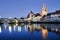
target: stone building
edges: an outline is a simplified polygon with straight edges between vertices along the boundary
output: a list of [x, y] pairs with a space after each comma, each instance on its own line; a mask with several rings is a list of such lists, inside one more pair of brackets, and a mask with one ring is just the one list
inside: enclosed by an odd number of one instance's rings
[[41, 13], [38, 13], [34, 14], [31, 10], [27, 17], [28, 19], [27, 20], [37, 21], [41, 21], [40, 20], [43, 16], [47, 15], [47, 10], [46, 5], [43, 4], [43, 7]]

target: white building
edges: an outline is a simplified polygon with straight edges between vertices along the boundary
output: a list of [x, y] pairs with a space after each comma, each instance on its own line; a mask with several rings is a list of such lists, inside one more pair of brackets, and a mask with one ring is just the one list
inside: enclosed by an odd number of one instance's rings
[[47, 14], [47, 19], [51, 21], [60, 21], [60, 12], [58, 15], [58, 12], [54, 12], [53, 14], [53, 12], [48, 16]]
[[40, 18], [43, 18], [40, 16], [36, 16], [38, 17], [34, 17], [33, 20], [34, 21], [40, 21]]

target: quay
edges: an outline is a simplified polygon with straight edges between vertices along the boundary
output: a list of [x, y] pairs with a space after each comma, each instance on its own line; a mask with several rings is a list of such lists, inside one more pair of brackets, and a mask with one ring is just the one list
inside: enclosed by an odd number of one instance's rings
[[[25, 21], [27, 22], [24, 21], [22, 22], [18, 22], [17, 24], [24, 23], [29, 24], [27, 23], [38, 24], [60, 24], [60, 20], [59, 22], [55, 21], [51, 21], [53, 22], [49, 21], [50, 22], [45, 21], [29, 21], [31, 22]], [[17, 23], [15, 22], [9, 21], [11, 22], [7, 22], [5, 23], [11, 24], [15, 24]], [[1, 20], [0, 24], [4, 24], [3, 20], [2, 22]]]

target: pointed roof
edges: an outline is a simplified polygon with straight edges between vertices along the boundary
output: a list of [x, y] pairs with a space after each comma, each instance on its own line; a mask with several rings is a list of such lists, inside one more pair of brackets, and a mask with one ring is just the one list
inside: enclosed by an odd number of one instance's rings
[[31, 10], [29, 14], [34, 14]]
[[47, 9], [45, 4], [43, 4], [43, 7], [41, 12], [41, 16], [47, 15]]
[[30, 14], [34, 14], [35, 15], [31, 10], [30, 12], [27, 16], [28, 19], [29, 17]]
[[42, 11], [47, 11], [46, 5], [44, 3], [43, 6]]

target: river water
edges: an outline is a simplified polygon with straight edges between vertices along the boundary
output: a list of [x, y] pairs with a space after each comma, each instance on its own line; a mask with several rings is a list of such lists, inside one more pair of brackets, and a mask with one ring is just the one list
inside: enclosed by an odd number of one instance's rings
[[[23, 24], [25, 23], [19, 24], [8, 24], [4, 23], [6, 24], [0, 24], [0, 40], [43, 40], [41, 29], [41, 25], [39, 24]], [[47, 40], [60, 40], [60, 34], [59, 34], [55, 32], [52, 32], [55, 30], [50, 30], [52, 31], [48, 31], [48, 35]], [[46, 27], [46, 28], [50, 28], [50, 27], [55, 29], [58, 28], [59, 28], [59, 24], [50, 24], [44, 25], [46, 24], [42, 25]], [[30, 28], [31, 26], [31, 30]]]

